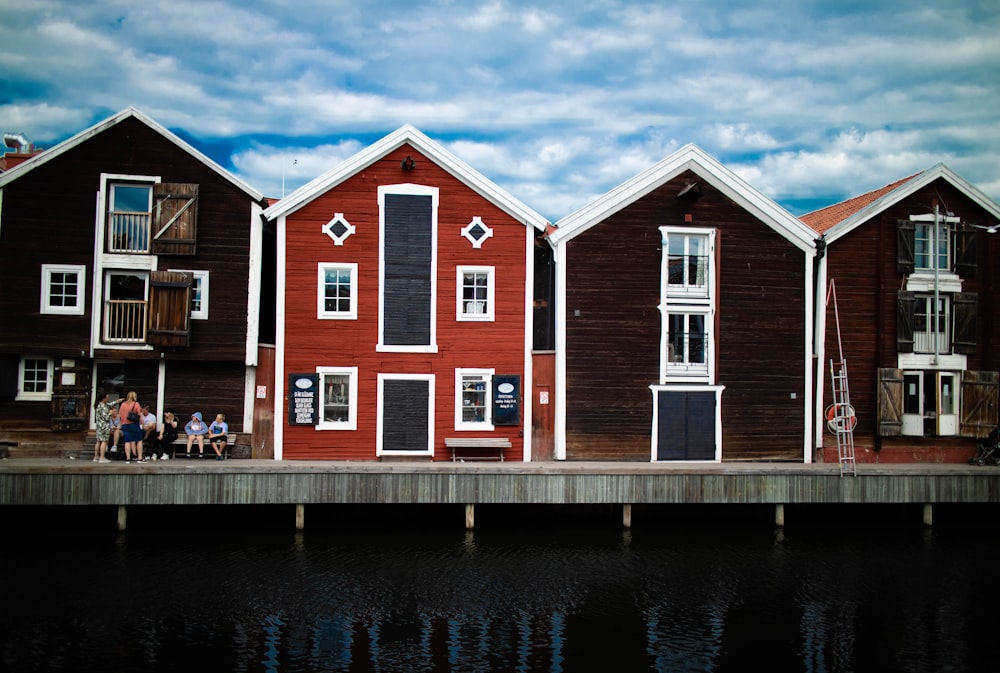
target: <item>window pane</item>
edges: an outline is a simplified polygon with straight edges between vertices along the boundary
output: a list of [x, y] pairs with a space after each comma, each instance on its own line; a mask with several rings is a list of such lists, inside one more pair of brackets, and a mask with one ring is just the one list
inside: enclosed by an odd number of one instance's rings
[[47, 387], [48, 361], [44, 359], [24, 359], [24, 371], [23, 392], [28, 393], [43, 393], [47, 392]]
[[462, 423], [482, 423], [486, 421], [487, 399], [487, 382], [482, 375], [462, 376]]
[[58, 272], [53, 272], [50, 276], [50, 291], [49, 304], [54, 307], [75, 307], [77, 303], [78, 277], [76, 273]]
[[349, 269], [338, 269], [332, 268], [325, 270], [325, 296], [324, 309], [328, 312], [349, 312], [351, 307], [351, 273]]
[[488, 296], [488, 292], [489, 274], [485, 272], [463, 272], [463, 312], [467, 314], [483, 314], [487, 313], [489, 308], [487, 304]]
[[350, 376], [346, 374], [325, 374], [323, 378], [324, 405], [323, 410], [323, 420], [329, 422], [345, 422], [349, 421], [350, 399]]
[[695, 363], [706, 363], [705, 354], [705, 316], [701, 315], [689, 315], [688, 354], [688, 362]]
[[200, 312], [202, 307], [202, 277], [195, 276], [193, 280], [191, 296], [191, 312], [196, 313]]

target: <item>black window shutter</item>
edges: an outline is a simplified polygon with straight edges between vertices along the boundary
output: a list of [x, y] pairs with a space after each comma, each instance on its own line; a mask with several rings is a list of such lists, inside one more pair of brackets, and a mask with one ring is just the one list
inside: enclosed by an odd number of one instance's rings
[[386, 345], [417, 346], [431, 345], [432, 197], [421, 195], [390, 195], [385, 196], [384, 209], [384, 329], [383, 340]]
[[914, 251], [915, 229], [914, 223], [908, 220], [899, 220], [897, 234], [897, 269], [900, 273], [909, 274], [914, 272]]
[[977, 308], [978, 302], [977, 293], [969, 293], [958, 293], [954, 295], [953, 305], [954, 319], [954, 330], [953, 349], [955, 353], [970, 355], [976, 354]]
[[955, 252], [954, 263], [954, 271], [959, 275], [963, 277], [971, 277], [975, 276], [977, 268], [976, 244], [978, 231], [969, 227], [968, 229], [959, 229], [954, 232], [954, 248]]
[[913, 335], [915, 314], [915, 293], [901, 290], [897, 296], [897, 353], [912, 353], [914, 348], [914, 339]]

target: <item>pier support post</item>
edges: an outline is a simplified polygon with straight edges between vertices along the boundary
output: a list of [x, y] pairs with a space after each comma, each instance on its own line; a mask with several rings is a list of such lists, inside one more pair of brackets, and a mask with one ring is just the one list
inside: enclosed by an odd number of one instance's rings
[[474, 529], [475, 510], [475, 506], [471, 503], [467, 503], [465, 506], [465, 526], [468, 531]]
[[623, 505], [623, 512], [622, 510], [623, 518], [622, 522], [624, 529], [631, 529], [632, 513], [632, 506], [629, 502]]
[[304, 504], [296, 504], [295, 509], [295, 527], [297, 531], [302, 531], [304, 528], [305, 508]]
[[127, 518], [127, 509], [125, 505], [119, 505], [117, 509], [117, 528], [118, 532], [125, 532], [126, 528]]
[[775, 505], [775, 525], [779, 528], [783, 528], [785, 524], [785, 509], [783, 503], [779, 503]]
[[931, 527], [933, 523], [933, 505], [929, 503], [925, 503], [923, 507], [923, 524], [928, 527]]

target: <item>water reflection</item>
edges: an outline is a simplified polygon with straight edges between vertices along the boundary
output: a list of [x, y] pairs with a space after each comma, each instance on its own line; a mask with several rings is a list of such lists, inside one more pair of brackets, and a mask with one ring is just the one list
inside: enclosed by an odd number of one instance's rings
[[42, 536], [8, 534], [1, 563], [0, 669], [23, 671], [176, 671], [185, 669], [239, 671], [564, 671], [592, 670], [733, 671], [761, 662], [771, 671], [841, 671], [864, 670], [951, 671], [993, 670], [993, 635], [998, 591], [987, 577], [1000, 558], [994, 535], [977, 528], [928, 532], [906, 527], [788, 529], [779, 537], [767, 525], [640, 525], [626, 532], [603, 526], [510, 527], [472, 532], [448, 528], [333, 527], [290, 534], [285, 528], [143, 527], [140, 515], [125, 536], [78, 535], [74, 526]]

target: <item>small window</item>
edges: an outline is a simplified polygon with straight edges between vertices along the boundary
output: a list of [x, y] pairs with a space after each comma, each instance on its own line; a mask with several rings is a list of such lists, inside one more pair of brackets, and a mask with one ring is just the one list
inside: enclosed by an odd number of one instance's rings
[[950, 297], [946, 295], [939, 295], [937, 299], [937, 310], [935, 310], [934, 295], [917, 295], [915, 301], [913, 331], [913, 351], [917, 353], [951, 353], [950, 328], [951, 321], [950, 312]]
[[146, 253], [150, 252], [152, 203], [153, 189], [152, 184], [129, 183], [111, 183], [109, 187], [108, 218], [108, 243], [107, 252], [112, 253]]
[[494, 370], [490, 369], [456, 369], [456, 403], [455, 430], [493, 430], [492, 407], [492, 382]]
[[708, 254], [709, 244], [708, 236], [701, 234], [691, 234], [670, 232], [667, 241], [668, 254], [667, 271], [668, 296], [689, 296], [707, 297], [709, 290], [709, 258]]
[[708, 354], [709, 340], [706, 326], [707, 313], [680, 313], [670, 312], [667, 317], [668, 332], [667, 337], [667, 373], [673, 375], [683, 375], [704, 376], [708, 374]]
[[42, 264], [42, 286], [41, 313], [46, 314], [77, 315], [83, 315], [85, 306], [84, 299], [85, 267], [81, 265], [52, 265]]
[[343, 213], [335, 213], [335, 217], [323, 227], [323, 232], [332, 239], [337, 246], [342, 246], [347, 238], [354, 234], [356, 230], [344, 217]]
[[41, 358], [25, 357], [20, 360], [18, 374], [18, 388], [16, 397], [17, 401], [46, 401], [51, 399], [53, 372], [53, 361], [48, 358]]
[[190, 315], [191, 319], [205, 320], [209, 319], [209, 271], [199, 270], [201, 271], [190, 270], [172, 269], [172, 271], [192, 274], [192, 278], [190, 310]]
[[494, 267], [476, 267], [458, 266], [457, 271], [457, 321], [494, 321], [495, 317], [494, 303], [495, 287], [494, 277], [495, 271]]
[[461, 230], [461, 234], [472, 243], [473, 248], [480, 249], [485, 241], [493, 236], [493, 230], [483, 223], [482, 219], [477, 215], [472, 221]]
[[339, 368], [335, 367], [317, 367], [317, 373], [319, 374], [321, 415], [316, 426], [318, 430], [357, 430], [357, 389], [358, 367]]
[[318, 267], [318, 311], [317, 318], [322, 319], [357, 319], [357, 264], [335, 264], [321, 263]]
[[933, 271], [935, 267], [935, 256], [932, 251], [937, 248], [937, 269], [943, 271], [950, 271], [950, 237], [948, 225], [944, 222], [939, 223], [936, 232], [933, 222], [929, 223], [916, 222], [914, 226], [914, 266], [917, 271]]

